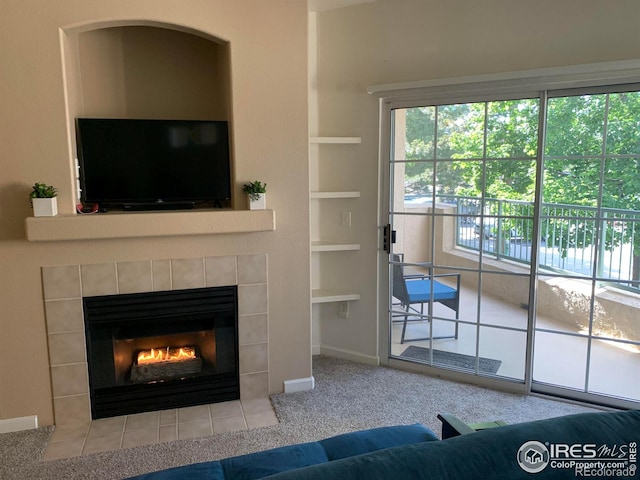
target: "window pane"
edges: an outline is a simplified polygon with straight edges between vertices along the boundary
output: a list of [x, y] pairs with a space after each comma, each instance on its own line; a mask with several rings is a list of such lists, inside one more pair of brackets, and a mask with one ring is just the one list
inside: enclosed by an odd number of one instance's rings
[[607, 134], [607, 154], [612, 155], [640, 154], [640, 137], [637, 133], [640, 128], [640, 92], [630, 92], [624, 93], [610, 94], [610, 102], [608, 115]]
[[437, 110], [437, 158], [443, 159], [452, 158], [482, 158], [484, 149], [484, 117], [485, 103], [476, 103], [474, 104], [459, 104], [440, 106]]
[[537, 331], [535, 338], [536, 349], [534, 356], [534, 381], [571, 388], [583, 391], [585, 386], [588, 338], [542, 332]]
[[603, 148], [603, 141], [606, 95], [587, 95], [583, 96], [553, 98], [549, 100], [545, 152], [546, 156], [568, 156], [601, 155]]
[[587, 220], [585, 216], [591, 214], [583, 210], [562, 208], [558, 217], [553, 216], [542, 219], [541, 230], [543, 241], [540, 246], [539, 263], [542, 268], [556, 269], [569, 276], [591, 276], [595, 273], [593, 263], [595, 252], [594, 244], [596, 232], [596, 220]]
[[485, 180], [486, 184], [485, 193], [487, 197], [515, 200], [524, 200], [533, 201], [534, 195], [536, 173], [535, 160], [488, 160], [486, 166]]
[[487, 272], [483, 264], [483, 271], [481, 275], [482, 287], [482, 302], [480, 314], [480, 324], [519, 329], [526, 331], [527, 325], [530, 278], [526, 275], [513, 275], [502, 272]]
[[600, 223], [600, 229], [599, 236], [600, 240], [597, 269], [596, 274], [598, 278], [612, 280], [621, 280], [626, 288], [640, 289], [640, 241], [640, 212], [603, 209], [603, 219]]
[[536, 327], [541, 330], [547, 330], [555, 332], [563, 332], [575, 334], [587, 333], [590, 320], [590, 310], [592, 298], [592, 285], [591, 281], [563, 276], [540, 276], [537, 283], [538, 299], [536, 315]]
[[608, 158], [605, 163], [602, 206], [608, 208], [614, 208], [628, 210], [640, 210], [640, 158]]
[[546, 159], [544, 165], [544, 183], [543, 200], [544, 204], [576, 205], [596, 207], [599, 193], [601, 160], [597, 159], [577, 159]]
[[397, 181], [396, 188], [400, 185], [404, 192], [404, 202], [411, 205], [431, 203], [433, 176], [433, 164], [426, 162], [414, 162], [410, 163], [398, 163], [394, 165], [394, 169]]
[[450, 195], [463, 194], [477, 191], [480, 186], [479, 183], [482, 177], [482, 162], [473, 160], [471, 161], [441, 161], [436, 163], [436, 190], [439, 196]]
[[503, 377], [520, 380], [524, 380], [526, 345], [526, 332], [521, 332], [496, 328], [484, 327], [480, 327], [479, 338], [480, 374], [490, 375], [493, 374]]
[[[600, 394], [611, 395], [638, 401], [640, 397], [640, 384], [637, 380], [637, 373], [640, 368], [640, 355], [638, 355], [638, 345], [634, 346], [617, 342], [593, 340], [592, 345], [591, 358], [589, 374], [589, 391]], [[612, 364], [616, 368], [611, 368]]]
[[522, 99], [518, 100], [492, 102], [488, 104], [487, 129], [487, 158], [510, 158], [535, 157], [537, 149], [538, 111], [538, 99]]
[[408, 160], [417, 160], [432, 159], [435, 133], [435, 107], [419, 107], [415, 108], [403, 109], [406, 113], [406, 131], [405, 158]]

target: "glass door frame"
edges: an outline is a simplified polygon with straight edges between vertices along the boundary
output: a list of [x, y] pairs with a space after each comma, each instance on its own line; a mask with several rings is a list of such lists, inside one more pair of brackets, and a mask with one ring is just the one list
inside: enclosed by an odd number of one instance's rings
[[[562, 82], [564, 89], [557, 88], [560, 78], [553, 76], [540, 81], [530, 80], [524, 89], [514, 87], [505, 94], [496, 93], [505, 86], [504, 82], [490, 82], [474, 93], [469, 92], [474, 88], [467, 87], [463, 80], [450, 85], [426, 86], [420, 94], [414, 88], [407, 93], [397, 90], [380, 100], [379, 191], [379, 212], [380, 240], [378, 260], [379, 282], [379, 354], [381, 363], [400, 368], [429, 372], [433, 367], [413, 364], [393, 358], [390, 354], [390, 326], [389, 315], [391, 302], [389, 256], [382, 246], [382, 228], [389, 222], [393, 196], [391, 181], [391, 155], [393, 147], [391, 137], [391, 114], [394, 109], [430, 105], [525, 98], [538, 98], [540, 102], [537, 157], [536, 162], [536, 184], [534, 233], [535, 245], [531, 253], [530, 305], [527, 328], [526, 368], [524, 382], [520, 383], [488, 378], [474, 377], [472, 382], [515, 392], [549, 394], [567, 397], [567, 388], [533, 383], [533, 357], [535, 350], [535, 325], [539, 272], [539, 260], [540, 215], [542, 202], [542, 189], [547, 108], [549, 96], [559, 96], [562, 91], [571, 91], [578, 87], [588, 87], [591, 93], [598, 87], [605, 89], [620, 82], [619, 77], [624, 75], [625, 83], [637, 83], [640, 79], [640, 67], [633, 70], [624, 74], [614, 68], [596, 75], [592, 71], [580, 74], [571, 74]], [[576, 392], [572, 399], [637, 409], [638, 403], [604, 395], [600, 403], [597, 394]], [[449, 378], [468, 381], [472, 375], [440, 370], [437, 371]], [[460, 93], [460, 84], [466, 86], [466, 93]], [[538, 86], [533, 96], [531, 86]], [[597, 65], [594, 70], [599, 71]]]
[[[531, 355], [535, 356], [535, 336], [536, 332], [585, 338], [588, 344], [585, 362], [584, 381], [584, 391], [575, 390], [568, 386], [556, 385], [535, 380], [535, 364], [531, 365], [531, 380], [528, 388], [530, 392], [551, 395], [589, 403], [621, 408], [638, 409], [640, 404], [640, 400], [636, 401], [592, 391], [589, 389], [593, 342], [608, 339], [593, 333], [595, 302], [596, 269], [592, 267], [592, 271], [588, 276], [592, 282], [591, 291], [588, 335], [579, 335], [562, 332], [557, 332], [543, 328], [537, 328], [533, 319], [533, 329]], [[587, 96], [594, 96], [602, 94], [613, 94], [625, 92], [640, 92], [640, 84], [636, 82], [631, 82], [619, 85], [601, 85], [575, 88], [550, 90], [541, 92], [541, 100], [544, 96], [544, 108], [541, 104], [541, 123], [546, 126], [541, 131], [541, 148], [545, 148], [546, 144], [545, 138], [549, 101], [557, 98]], [[541, 159], [537, 166], [537, 180], [541, 185], [536, 184], [536, 210], [538, 214], [536, 220], [536, 228], [540, 229], [542, 224], [544, 196], [544, 178], [545, 162], [549, 156], [541, 149]], [[604, 208], [601, 203], [603, 175], [601, 170], [600, 184], [598, 194], [598, 213], [593, 221], [597, 224], [594, 247], [595, 254], [593, 260], [594, 264], [600, 264], [599, 254], [600, 250], [599, 245], [601, 238], [600, 228], [604, 218], [600, 212]], [[540, 270], [540, 262], [536, 259], [535, 267], [537, 272], [535, 284], [537, 294], [537, 287], [541, 279], [550, 275]], [[615, 153], [608, 155], [603, 149], [601, 155], [605, 162], [608, 157], [616, 157]], [[603, 134], [603, 145], [607, 144], [606, 127]], [[572, 278], [568, 275], [557, 275], [557, 278]], [[539, 248], [533, 254], [538, 256]]]
[[[392, 310], [392, 296], [390, 288], [392, 282], [390, 265], [391, 257], [380, 247], [379, 252], [379, 279], [380, 289], [379, 302], [380, 332], [379, 336], [380, 342], [381, 362], [390, 366], [424, 372], [436, 372], [454, 380], [469, 381], [480, 385], [518, 393], [526, 393], [530, 391], [531, 377], [530, 377], [532, 357], [528, 352], [525, 359], [524, 381], [496, 377], [480, 376], [469, 373], [452, 370], [444, 370], [435, 366], [411, 363], [392, 355], [390, 351], [391, 339], [391, 325], [389, 314]], [[392, 223], [391, 218], [394, 214], [392, 206], [394, 196], [392, 172], [393, 164], [391, 157], [394, 146], [391, 133], [393, 124], [393, 110], [427, 105], [431, 106], [466, 103], [486, 102], [506, 100], [517, 100], [523, 98], [538, 99], [541, 93], [528, 90], [499, 95], [497, 94], [468, 97], [451, 97], [441, 96], [435, 101], [420, 102], [410, 101], [402, 101], [388, 102], [382, 105], [380, 122], [381, 126], [381, 157], [379, 174], [381, 199], [380, 218], [381, 225]], [[532, 338], [532, 321], [535, 316], [534, 308], [530, 308], [527, 319], [527, 352], [531, 351], [529, 344]], [[535, 292], [529, 292], [529, 305], [536, 305], [531, 299]], [[476, 328], [488, 328], [477, 321]], [[432, 228], [431, 246], [433, 250], [433, 242], [434, 229]], [[537, 242], [532, 247], [532, 255], [537, 249]], [[533, 271], [529, 275], [530, 280], [534, 275]], [[538, 156], [541, 149], [538, 147]]]

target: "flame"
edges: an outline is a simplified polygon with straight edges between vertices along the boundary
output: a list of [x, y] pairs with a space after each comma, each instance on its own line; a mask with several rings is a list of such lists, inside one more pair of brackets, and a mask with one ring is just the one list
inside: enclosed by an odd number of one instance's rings
[[143, 350], [138, 353], [137, 362], [138, 365], [142, 365], [163, 362], [178, 362], [196, 358], [195, 347], [182, 347], [176, 348], [164, 347], [162, 348], [153, 348], [150, 350]]

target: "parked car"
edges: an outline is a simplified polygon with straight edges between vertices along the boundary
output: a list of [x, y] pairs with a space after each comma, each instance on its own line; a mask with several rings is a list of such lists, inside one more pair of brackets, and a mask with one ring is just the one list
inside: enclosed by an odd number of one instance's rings
[[[482, 226], [484, 231], [484, 235], [483, 235], [485, 239], [492, 239], [496, 237], [498, 233], [498, 219], [489, 217], [485, 218]], [[508, 229], [503, 229], [503, 237], [508, 237], [512, 240], [517, 240], [522, 238], [515, 227]], [[480, 236], [481, 230], [481, 224], [480, 217], [476, 217], [474, 227], [474, 232], [476, 236]]]

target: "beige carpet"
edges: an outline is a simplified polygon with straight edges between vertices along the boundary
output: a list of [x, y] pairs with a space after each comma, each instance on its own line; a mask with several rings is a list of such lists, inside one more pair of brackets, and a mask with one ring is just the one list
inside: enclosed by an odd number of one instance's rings
[[52, 427], [0, 435], [0, 480], [49, 479], [120, 479], [139, 474], [180, 465], [217, 459], [299, 442], [311, 441], [358, 429], [395, 424], [423, 423], [439, 433], [439, 425], [435, 414], [444, 411], [454, 413], [467, 422], [500, 419], [512, 423], [595, 410], [586, 407], [543, 398], [510, 394], [427, 376], [380, 367], [373, 367], [321, 356], [314, 358], [315, 391], [273, 395], [272, 400], [281, 423], [275, 426], [109, 452], [69, 459], [44, 462], [40, 460], [52, 431]]

